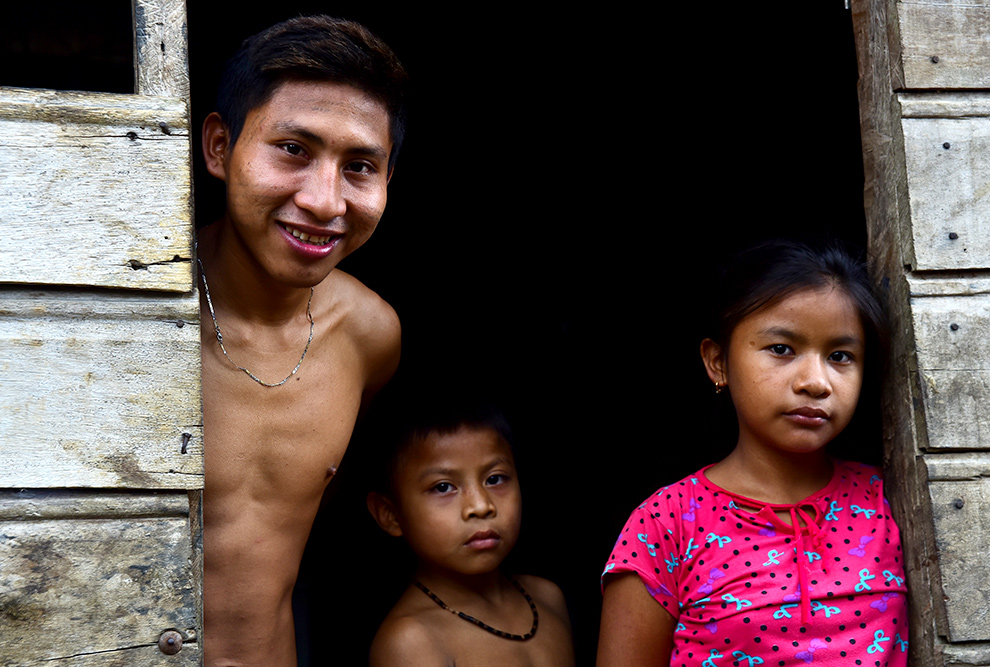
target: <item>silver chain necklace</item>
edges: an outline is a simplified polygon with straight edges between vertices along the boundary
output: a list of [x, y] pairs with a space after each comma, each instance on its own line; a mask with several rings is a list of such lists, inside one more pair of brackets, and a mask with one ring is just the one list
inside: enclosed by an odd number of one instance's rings
[[312, 287], [307, 305], [307, 316], [310, 322], [309, 338], [298, 362], [293, 370], [282, 381], [275, 383], [269, 383], [262, 380], [248, 369], [239, 365], [232, 360], [224, 346], [221, 330], [217, 321], [204, 269], [201, 260], [197, 258], [203, 282], [206, 298], [220, 348], [227, 359], [233, 366], [247, 374], [253, 380], [264, 387], [277, 387], [286, 383], [299, 369], [304, 360], [313, 339], [314, 331], [314, 322], [311, 312], [311, 304], [315, 288]]

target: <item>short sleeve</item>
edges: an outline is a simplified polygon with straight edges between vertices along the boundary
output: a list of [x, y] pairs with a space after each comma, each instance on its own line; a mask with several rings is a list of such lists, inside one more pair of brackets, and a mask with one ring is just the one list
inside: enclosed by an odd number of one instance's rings
[[637, 573], [650, 594], [659, 603], [676, 619], [679, 615], [678, 602], [675, 593], [678, 589], [677, 578], [679, 572], [675, 532], [660, 519], [664, 516], [662, 499], [666, 490], [662, 489], [646, 502], [634, 510], [621, 531], [602, 574], [602, 586], [606, 583], [605, 576], [629, 572]]

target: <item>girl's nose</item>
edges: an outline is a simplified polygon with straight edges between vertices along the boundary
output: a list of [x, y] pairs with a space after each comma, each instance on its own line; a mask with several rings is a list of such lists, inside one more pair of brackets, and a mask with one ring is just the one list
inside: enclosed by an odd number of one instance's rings
[[831, 394], [831, 385], [829, 380], [827, 362], [809, 354], [805, 361], [799, 366], [798, 373], [795, 378], [794, 388], [797, 393], [805, 393], [816, 398], [825, 398]]
[[495, 516], [497, 511], [496, 507], [490, 495], [486, 489], [482, 488], [472, 488], [465, 491], [464, 496], [464, 518], [486, 518]]

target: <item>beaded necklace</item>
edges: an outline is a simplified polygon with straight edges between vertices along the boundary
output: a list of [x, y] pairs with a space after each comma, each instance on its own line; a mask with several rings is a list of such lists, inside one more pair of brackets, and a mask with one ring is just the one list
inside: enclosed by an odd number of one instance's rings
[[519, 582], [509, 577], [509, 580], [525, 598], [531, 609], [533, 616], [533, 623], [530, 631], [523, 635], [508, 633], [497, 629], [463, 612], [453, 609], [428, 588], [418, 580], [413, 581], [415, 585], [443, 609], [499, 637], [512, 640], [523, 641], [531, 639], [536, 633], [538, 625], [538, 612], [536, 606], [531, 597]]

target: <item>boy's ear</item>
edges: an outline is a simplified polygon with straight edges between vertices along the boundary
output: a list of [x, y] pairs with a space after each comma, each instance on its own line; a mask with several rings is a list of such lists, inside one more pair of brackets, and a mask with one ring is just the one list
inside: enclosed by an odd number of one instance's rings
[[202, 131], [202, 147], [206, 165], [210, 174], [219, 179], [225, 181], [226, 177], [225, 159], [229, 152], [229, 130], [218, 114], [214, 111], [205, 119]]
[[707, 373], [711, 381], [717, 385], [726, 386], [728, 382], [725, 356], [720, 346], [711, 339], [707, 338], [702, 341], [700, 348], [701, 356], [706, 368]]
[[391, 500], [382, 494], [377, 492], [369, 492], [366, 501], [369, 512], [381, 528], [390, 535], [397, 537], [401, 536], [402, 532], [394, 506]]

